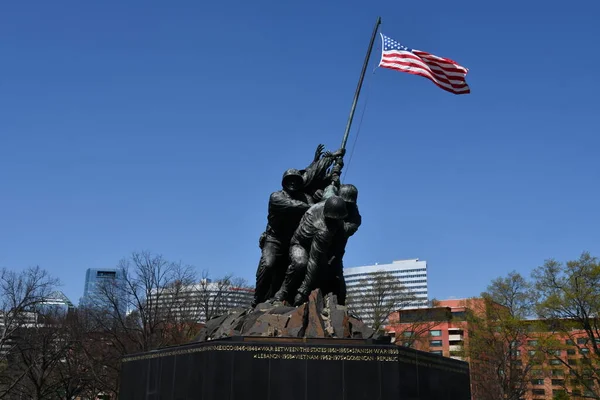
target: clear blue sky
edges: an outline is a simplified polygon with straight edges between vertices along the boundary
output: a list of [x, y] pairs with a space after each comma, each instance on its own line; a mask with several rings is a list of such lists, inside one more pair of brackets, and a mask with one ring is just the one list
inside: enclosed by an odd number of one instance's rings
[[354, 266], [416, 257], [429, 261], [430, 295], [439, 298], [479, 295], [491, 279], [514, 269], [527, 273], [551, 256], [561, 260], [576, 258], [584, 249], [600, 256], [599, 210], [600, 186], [600, 106], [598, 76], [599, 2], [593, 1], [497, 2], [302, 1], [174, 1], [96, 1], [8, 1], [0, 10], [0, 266], [18, 269], [38, 264], [62, 279], [64, 292], [76, 303], [82, 293], [86, 267], [112, 267], [131, 251], [147, 249], [207, 270], [216, 277], [229, 271], [253, 281], [259, 254], [257, 239], [265, 225], [268, 195], [279, 188], [281, 174], [286, 168], [306, 166], [319, 142], [332, 149], [338, 148], [375, 17], [383, 17], [382, 32], [408, 46], [453, 59], [469, 68], [470, 95], [456, 96], [443, 91], [424, 78], [376, 67], [380, 42], [372, 58], [357, 116], [369, 97], [356, 148], [345, 181], [357, 185], [364, 224], [350, 242], [344, 264]]

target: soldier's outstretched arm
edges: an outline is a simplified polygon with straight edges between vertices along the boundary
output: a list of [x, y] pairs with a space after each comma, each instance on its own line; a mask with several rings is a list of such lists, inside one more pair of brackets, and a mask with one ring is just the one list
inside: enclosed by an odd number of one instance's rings
[[285, 213], [286, 212], [295, 213], [301, 211], [306, 211], [311, 206], [305, 202], [298, 200], [292, 199], [284, 195], [280, 192], [276, 192], [271, 194], [269, 202], [271, 207], [273, 207], [276, 211]]

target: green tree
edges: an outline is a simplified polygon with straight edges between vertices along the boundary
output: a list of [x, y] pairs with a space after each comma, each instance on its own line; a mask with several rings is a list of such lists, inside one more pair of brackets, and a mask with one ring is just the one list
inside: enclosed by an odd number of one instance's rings
[[546, 261], [543, 266], [537, 268], [533, 274], [538, 301], [536, 309], [539, 317], [549, 320], [549, 325], [554, 338], [563, 338], [563, 340], [554, 340], [554, 346], [559, 349], [564, 348], [568, 340], [568, 347], [581, 355], [570, 360], [556, 357], [569, 371], [570, 381], [568, 386], [575, 390], [579, 390], [589, 398], [600, 399], [600, 265], [596, 257], [591, 256], [588, 252], [584, 252], [578, 259], [562, 263], [552, 259]]
[[530, 282], [514, 270], [506, 276], [495, 279], [481, 295], [482, 301], [472, 303], [469, 307], [471, 311], [467, 317], [469, 325], [469, 336], [466, 345], [466, 352], [471, 364], [471, 378], [475, 397], [482, 400], [517, 400], [525, 396], [532, 366], [539, 361], [534, 357], [522, 357], [519, 348], [529, 337], [529, 328], [526, 319], [533, 302]]

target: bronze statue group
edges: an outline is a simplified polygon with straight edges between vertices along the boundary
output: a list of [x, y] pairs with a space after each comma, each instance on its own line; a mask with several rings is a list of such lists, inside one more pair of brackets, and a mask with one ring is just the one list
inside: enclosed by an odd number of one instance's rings
[[339, 184], [345, 150], [341, 149], [333, 153], [324, 150], [324, 146], [320, 144], [315, 152], [313, 162], [303, 170], [290, 169], [285, 172], [282, 179], [282, 189], [271, 194], [268, 206], [267, 230], [260, 236], [259, 245], [262, 252], [256, 275], [256, 286], [253, 307], [263, 302], [274, 301], [285, 302], [296, 306], [306, 302], [311, 291], [318, 288], [325, 294], [332, 293], [336, 295], [340, 305], [345, 304], [346, 288], [343, 272], [343, 258], [347, 241], [358, 229], [361, 223], [361, 217], [357, 205], [358, 189], [352, 184]]

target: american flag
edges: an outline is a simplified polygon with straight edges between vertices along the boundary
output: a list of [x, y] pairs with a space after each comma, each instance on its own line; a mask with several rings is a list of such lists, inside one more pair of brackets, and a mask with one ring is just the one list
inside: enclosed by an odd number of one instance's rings
[[429, 79], [440, 88], [455, 94], [466, 94], [470, 93], [470, 89], [466, 82], [465, 77], [468, 72], [468, 69], [449, 59], [436, 56], [426, 52], [409, 48], [386, 36], [381, 34], [383, 45], [382, 52], [382, 56], [379, 66], [385, 68], [396, 70], [422, 76]]

